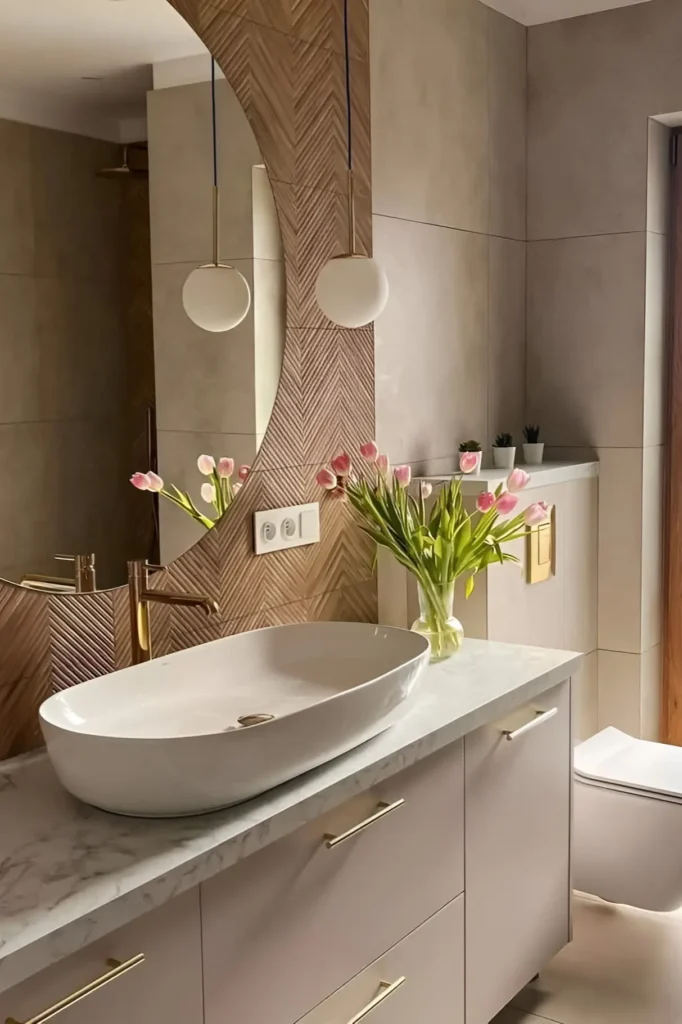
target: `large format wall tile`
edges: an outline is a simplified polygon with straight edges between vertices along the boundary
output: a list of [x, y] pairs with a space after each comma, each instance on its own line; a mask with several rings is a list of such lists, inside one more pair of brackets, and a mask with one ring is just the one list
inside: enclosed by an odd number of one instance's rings
[[660, 740], [660, 723], [661, 715], [660, 692], [661, 647], [658, 646], [640, 655], [599, 650], [598, 655], [599, 674], [598, 693], [598, 708], [599, 730], [612, 725], [633, 736], [655, 741]]
[[530, 28], [529, 33], [529, 233], [530, 239], [645, 230], [648, 117], [678, 111], [682, 86], [682, 66], [679, 59], [679, 40], [682, 29], [682, 9], [676, 0], [657, 0], [653, 2]]
[[490, 218], [489, 229], [491, 234], [522, 240], [526, 240], [526, 204], [527, 182], [526, 174], [527, 68], [527, 31], [525, 27], [489, 8], [489, 50], [488, 73], [490, 169]]
[[541, 423], [546, 441], [553, 445], [635, 447], [642, 444], [645, 289], [645, 233], [634, 233], [529, 243], [528, 260], [528, 351], [527, 356], [528, 418]]
[[487, 431], [488, 237], [385, 217], [375, 217], [375, 253], [389, 276], [393, 297], [376, 323], [377, 414], [380, 444], [389, 451], [394, 461], [421, 461], [451, 454], [457, 450], [457, 442], [466, 437], [484, 438]]
[[373, 0], [371, 11], [371, 41], [373, 189], [373, 212], [473, 231], [489, 230], [489, 158], [487, 8], [476, 0]]
[[649, 118], [648, 125], [647, 208], [646, 231], [662, 234], [668, 234], [671, 210], [672, 192], [672, 181], [670, 151], [671, 137], [671, 129], [653, 118]]
[[525, 408], [526, 369], [526, 243], [491, 236], [490, 245], [488, 380], [488, 436], [493, 439], [496, 433], [503, 431], [512, 432], [520, 451]]
[[610, 651], [640, 653], [642, 649], [641, 617], [642, 571], [642, 449], [613, 448], [599, 450], [600, 469], [599, 528], [599, 647]]

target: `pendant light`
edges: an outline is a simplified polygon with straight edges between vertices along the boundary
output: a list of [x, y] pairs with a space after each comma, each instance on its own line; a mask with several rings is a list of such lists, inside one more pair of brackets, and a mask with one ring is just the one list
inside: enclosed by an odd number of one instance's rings
[[224, 332], [232, 329], [242, 322], [249, 310], [251, 302], [250, 288], [244, 276], [236, 269], [219, 261], [219, 201], [215, 65], [215, 64], [212, 58], [211, 66], [212, 124], [213, 152], [213, 261], [192, 271], [185, 282], [182, 295], [183, 305], [188, 317], [199, 327], [210, 332]]
[[364, 326], [373, 321], [383, 310], [388, 299], [389, 289], [388, 282], [382, 269], [374, 259], [356, 251], [356, 236], [352, 138], [352, 108], [350, 74], [349, 33], [349, 0], [344, 0], [344, 27], [347, 122], [348, 224], [348, 251], [329, 260], [319, 273], [316, 284], [316, 299], [323, 313], [333, 322], [343, 327], [354, 328]]

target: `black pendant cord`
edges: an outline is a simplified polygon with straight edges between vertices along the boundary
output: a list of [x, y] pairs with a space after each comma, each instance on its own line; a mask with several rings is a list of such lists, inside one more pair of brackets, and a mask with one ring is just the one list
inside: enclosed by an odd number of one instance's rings
[[348, 171], [352, 173], [353, 165], [352, 136], [352, 111], [351, 88], [350, 63], [349, 28], [349, 0], [344, 0], [344, 39], [345, 61], [346, 106], [347, 108], [347, 161]]

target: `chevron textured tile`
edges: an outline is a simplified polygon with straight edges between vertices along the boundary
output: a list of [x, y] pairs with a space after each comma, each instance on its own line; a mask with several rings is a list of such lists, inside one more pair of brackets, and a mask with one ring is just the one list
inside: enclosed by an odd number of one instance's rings
[[[287, 337], [283, 370], [271, 423], [250, 478], [226, 519], [163, 573], [154, 575], [152, 586], [197, 591], [216, 599], [221, 615], [207, 620], [198, 610], [153, 606], [152, 625], [156, 654], [168, 653], [225, 635], [263, 626], [336, 618], [375, 621], [376, 589], [372, 573], [373, 547], [354, 524], [349, 507], [328, 501], [322, 503], [322, 542], [318, 545], [256, 558], [253, 554], [252, 517], [255, 510], [320, 499], [314, 473], [339, 444], [352, 450], [374, 433], [374, 330], [343, 331], [331, 325], [315, 306], [315, 278], [324, 261], [346, 246], [343, 37], [340, 0], [170, 0], [216, 56], [250, 120], [271, 178], [282, 234], [287, 275]], [[0, 582], [0, 759], [39, 745], [37, 706], [51, 691], [130, 664], [130, 623], [126, 590], [79, 596], [49, 596]], [[354, 142], [358, 191], [358, 236], [364, 251], [371, 252], [371, 187], [367, 0], [351, 0], [351, 47], [353, 62]]]

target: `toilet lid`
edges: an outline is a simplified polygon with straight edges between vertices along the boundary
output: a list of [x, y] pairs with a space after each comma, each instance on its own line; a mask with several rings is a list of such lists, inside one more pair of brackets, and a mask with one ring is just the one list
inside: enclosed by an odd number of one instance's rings
[[595, 784], [648, 792], [654, 794], [682, 799], [682, 748], [634, 738], [610, 726], [576, 747], [574, 754], [574, 766], [576, 774], [584, 780]]

